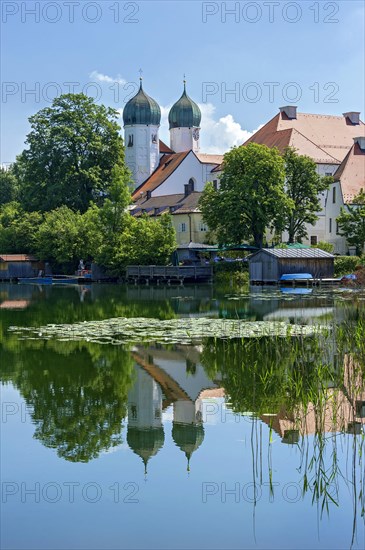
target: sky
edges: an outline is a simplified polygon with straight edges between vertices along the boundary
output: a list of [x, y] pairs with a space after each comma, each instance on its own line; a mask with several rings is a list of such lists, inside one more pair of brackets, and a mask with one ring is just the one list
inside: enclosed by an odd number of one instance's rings
[[248, 1], [244, 2], [158, 1], [99, 1], [75, 0], [13, 1], [1, 0], [1, 164], [9, 164], [25, 147], [26, 136], [30, 129], [28, 118], [44, 107], [50, 106], [55, 96], [72, 91], [88, 93], [98, 102], [113, 107], [121, 113], [125, 104], [136, 92], [141, 68], [144, 90], [160, 104], [162, 113], [160, 136], [169, 145], [167, 118], [169, 108], [182, 95], [183, 79], [186, 74], [188, 93], [202, 109], [201, 152], [224, 153], [233, 146], [241, 144], [258, 128], [273, 117], [282, 105], [297, 104], [299, 112], [340, 115], [348, 111], [360, 111], [364, 121], [365, 29], [364, 1]]

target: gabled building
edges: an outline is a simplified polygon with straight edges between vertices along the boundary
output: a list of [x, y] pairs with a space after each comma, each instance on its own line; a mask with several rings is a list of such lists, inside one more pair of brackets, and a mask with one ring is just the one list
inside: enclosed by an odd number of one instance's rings
[[339, 234], [338, 225], [336, 220], [340, 213], [342, 207], [346, 208], [349, 204], [356, 206], [354, 199], [360, 192], [361, 189], [365, 190], [365, 137], [356, 137], [352, 146], [344, 159], [334, 174], [334, 182], [328, 191], [325, 210], [326, 216], [326, 230], [328, 242], [334, 245], [334, 253], [345, 254], [348, 248], [344, 237]]
[[[299, 113], [296, 106], [286, 106], [280, 108], [279, 113], [246, 141], [243, 145], [254, 142], [272, 147], [277, 147], [280, 151], [284, 151], [286, 147], [294, 147], [299, 154], [308, 156], [316, 162], [318, 174], [337, 177], [338, 199], [342, 195], [347, 193], [346, 189], [355, 187], [359, 191], [360, 181], [358, 177], [355, 183], [344, 183], [345, 187], [341, 190], [342, 183], [338, 177], [340, 167], [347, 157], [354, 144], [354, 139], [365, 135], [365, 125], [360, 119], [360, 113], [354, 111], [345, 113], [341, 116]], [[344, 238], [333, 238], [336, 222], [336, 217], [332, 206], [332, 189], [320, 195], [321, 210], [318, 214], [319, 218], [315, 225], [307, 225], [308, 237], [307, 243], [313, 245], [321, 241], [334, 242], [336, 253], [347, 253], [347, 246]], [[340, 203], [337, 203], [338, 216]], [[285, 241], [287, 237], [284, 233], [283, 240]], [[362, 186], [364, 186], [364, 180], [362, 176]], [[360, 158], [357, 165], [361, 163]]]
[[[333, 193], [332, 189], [320, 195], [321, 209], [318, 213], [319, 218], [315, 225], [307, 225], [308, 237], [307, 244], [315, 245], [320, 241], [334, 242], [335, 248], [335, 253], [347, 253], [346, 239], [335, 236], [336, 217], [339, 213], [341, 205], [347, 204], [346, 200], [339, 202], [341, 196], [348, 195], [347, 189], [356, 189], [358, 193], [360, 188], [365, 186], [364, 178], [359, 165], [364, 161], [357, 154], [356, 165], [356, 178], [353, 170], [347, 169], [347, 178], [340, 180], [339, 175], [343, 171], [341, 167], [343, 163], [347, 163], [349, 152], [353, 149], [354, 141], [363, 139], [365, 135], [365, 125], [360, 119], [360, 113], [355, 111], [347, 112], [340, 116], [299, 113], [296, 106], [285, 106], [280, 108], [278, 113], [243, 144], [256, 143], [278, 148], [282, 153], [288, 147], [294, 147], [300, 155], [306, 155], [313, 159], [317, 166], [318, 173], [322, 176], [326, 175], [335, 177], [337, 181], [337, 191], [336, 214], [332, 209]], [[214, 169], [213, 174], [218, 178], [223, 166], [221, 165]], [[283, 233], [283, 240], [287, 241], [287, 235]], [[355, 151], [359, 151], [359, 144]]]
[[213, 170], [222, 163], [223, 155], [212, 155], [200, 153], [200, 133], [201, 113], [197, 104], [187, 95], [185, 81], [182, 95], [169, 111], [170, 148], [159, 139], [159, 130], [161, 115], [159, 104], [144, 92], [141, 81], [139, 92], [127, 103], [123, 112], [126, 163], [132, 172], [135, 185], [135, 189], [132, 196], [134, 203], [131, 209], [131, 214], [137, 216], [145, 214], [153, 217], [169, 211], [173, 216], [173, 222], [176, 230], [178, 244], [185, 244], [191, 242], [205, 242], [207, 228], [203, 221], [198, 205], [200, 195], [206, 183], [214, 178]]

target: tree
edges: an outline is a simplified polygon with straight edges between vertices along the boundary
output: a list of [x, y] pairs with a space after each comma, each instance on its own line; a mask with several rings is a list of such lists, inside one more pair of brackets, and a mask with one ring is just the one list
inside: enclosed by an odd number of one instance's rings
[[176, 248], [176, 238], [175, 231], [172, 225], [170, 215], [164, 214], [156, 219], [152, 219], [147, 216], [137, 219], [128, 214], [124, 219], [122, 231], [116, 234], [112, 240], [103, 242], [96, 259], [97, 263], [107, 268], [108, 272], [114, 275], [118, 275], [122, 274], [128, 264], [141, 265], [151, 264], [156, 265], [166, 265], [170, 260], [172, 254]]
[[12, 168], [6, 169], [4, 167], [0, 167], [0, 206], [2, 205], [16, 200], [17, 196], [17, 188], [18, 184], [17, 179], [14, 174]]
[[294, 204], [294, 208], [288, 213], [285, 228], [288, 232], [289, 236], [288, 243], [294, 243], [296, 238], [299, 242], [308, 236], [305, 224], [310, 224], [314, 225], [318, 218], [317, 212], [321, 210], [319, 194], [328, 189], [329, 185], [333, 180], [332, 177], [324, 177], [319, 175], [316, 170], [316, 164], [310, 157], [298, 155], [294, 148], [288, 147], [284, 154], [286, 181], [286, 190], [287, 194]]
[[263, 247], [264, 236], [267, 229], [281, 231], [284, 226], [286, 217], [293, 206], [292, 200], [285, 195], [284, 182], [285, 178], [284, 161], [278, 150], [250, 142], [247, 146], [234, 148], [224, 156], [223, 169], [219, 189], [214, 189], [213, 184], [208, 183], [203, 192], [200, 204], [204, 220], [215, 233], [220, 244], [240, 244], [252, 239], [257, 248]]
[[52, 211], [45, 213], [43, 222], [39, 228], [37, 238], [37, 252], [41, 259], [47, 260], [55, 267], [68, 271], [75, 271], [79, 258], [88, 258], [90, 251], [90, 242], [84, 237], [83, 222], [83, 216], [78, 212], [74, 212], [65, 205]]
[[358, 255], [364, 251], [365, 243], [365, 194], [364, 189], [361, 189], [358, 195], [354, 197], [352, 206], [347, 205], [347, 212], [342, 206], [340, 215], [337, 219], [340, 235], [345, 236], [349, 245], [356, 246]]
[[42, 215], [38, 212], [26, 212], [22, 209], [20, 204], [16, 202], [9, 202], [0, 207], [0, 251], [3, 253], [35, 253], [37, 246], [37, 234], [39, 227], [42, 222]]
[[55, 99], [51, 107], [44, 108], [29, 119], [32, 129], [27, 138], [28, 149], [24, 150], [18, 158], [13, 169], [20, 182], [20, 195], [22, 203], [27, 210], [48, 211], [65, 205], [73, 210], [86, 211], [91, 200], [101, 205], [108, 194], [114, 166], [124, 167], [123, 143], [119, 133], [120, 128], [116, 121], [118, 114], [116, 110], [95, 104], [93, 99], [83, 94], [66, 94]]

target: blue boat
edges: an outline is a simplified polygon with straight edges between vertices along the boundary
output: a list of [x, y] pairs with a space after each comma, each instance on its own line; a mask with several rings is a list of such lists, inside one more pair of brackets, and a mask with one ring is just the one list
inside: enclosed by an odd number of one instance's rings
[[284, 274], [280, 277], [280, 281], [293, 281], [306, 280], [313, 279], [313, 275], [308, 273], [294, 273], [292, 274]]
[[67, 276], [47, 276], [43, 277], [35, 277], [19, 278], [17, 283], [24, 284], [51, 285], [60, 284], [76, 285], [82, 282], [83, 284], [90, 283], [90, 279], [83, 280], [79, 277]]
[[52, 283], [52, 277], [50, 276], [46, 276], [44, 277], [36, 277], [18, 278], [18, 283], [23, 284], [28, 284], [47, 285], [51, 285]]
[[312, 289], [310, 288], [305, 288], [281, 287], [281, 292], [285, 294], [297, 294], [301, 295], [310, 294], [312, 293]]

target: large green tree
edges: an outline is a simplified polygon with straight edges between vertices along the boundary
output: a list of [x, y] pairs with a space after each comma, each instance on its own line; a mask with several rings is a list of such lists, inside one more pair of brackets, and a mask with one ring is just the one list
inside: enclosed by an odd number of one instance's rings
[[91, 245], [92, 241], [89, 240], [83, 221], [83, 217], [79, 212], [75, 212], [65, 205], [44, 214], [44, 220], [37, 231], [37, 241], [36, 250], [41, 259], [48, 260], [55, 269], [67, 272], [74, 272], [77, 267], [79, 259], [83, 258], [85, 259], [92, 255]]
[[293, 206], [292, 200], [286, 195], [284, 187], [285, 176], [284, 159], [277, 149], [253, 143], [243, 147], [234, 148], [224, 156], [223, 169], [219, 188], [215, 189], [212, 183], [207, 184], [203, 192], [200, 204], [204, 220], [215, 233], [220, 244], [239, 244], [252, 240], [258, 248], [262, 247], [266, 230], [274, 230], [281, 231], [284, 227], [286, 218]]
[[14, 253], [35, 253], [37, 249], [37, 238], [38, 230], [42, 221], [42, 215], [38, 212], [25, 212], [19, 203], [15, 202], [8, 202], [0, 207], [0, 252], [9, 254]]
[[17, 196], [18, 188], [18, 184], [17, 179], [14, 174], [12, 167], [8, 168], [0, 167], [0, 206], [2, 205], [16, 200]]
[[82, 94], [66, 94], [55, 99], [51, 107], [44, 108], [30, 118], [31, 130], [27, 137], [27, 148], [18, 157], [14, 169], [20, 184], [20, 196], [24, 207], [28, 210], [48, 211], [64, 205], [74, 210], [86, 211], [91, 200], [100, 205], [108, 194], [113, 168], [117, 166], [124, 167], [123, 143], [119, 132], [120, 128], [116, 121], [118, 114], [116, 110], [95, 104], [94, 100]]
[[305, 224], [310, 224], [314, 225], [318, 218], [317, 214], [321, 208], [319, 194], [327, 190], [329, 185], [332, 181], [332, 177], [321, 176], [317, 173], [316, 164], [310, 157], [298, 155], [294, 148], [288, 147], [284, 153], [286, 184], [286, 191], [288, 195], [292, 200], [294, 204], [294, 208], [288, 212], [285, 228], [288, 232], [289, 238], [289, 243], [300, 241], [308, 236]]
[[358, 255], [364, 252], [365, 242], [365, 194], [364, 189], [361, 189], [358, 195], [354, 197], [352, 205], [348, 205], [346, 210], [341, 207], [341, 213], [337, 220], [340, 234], [345, 236], [349, 245], [356, 246]]

